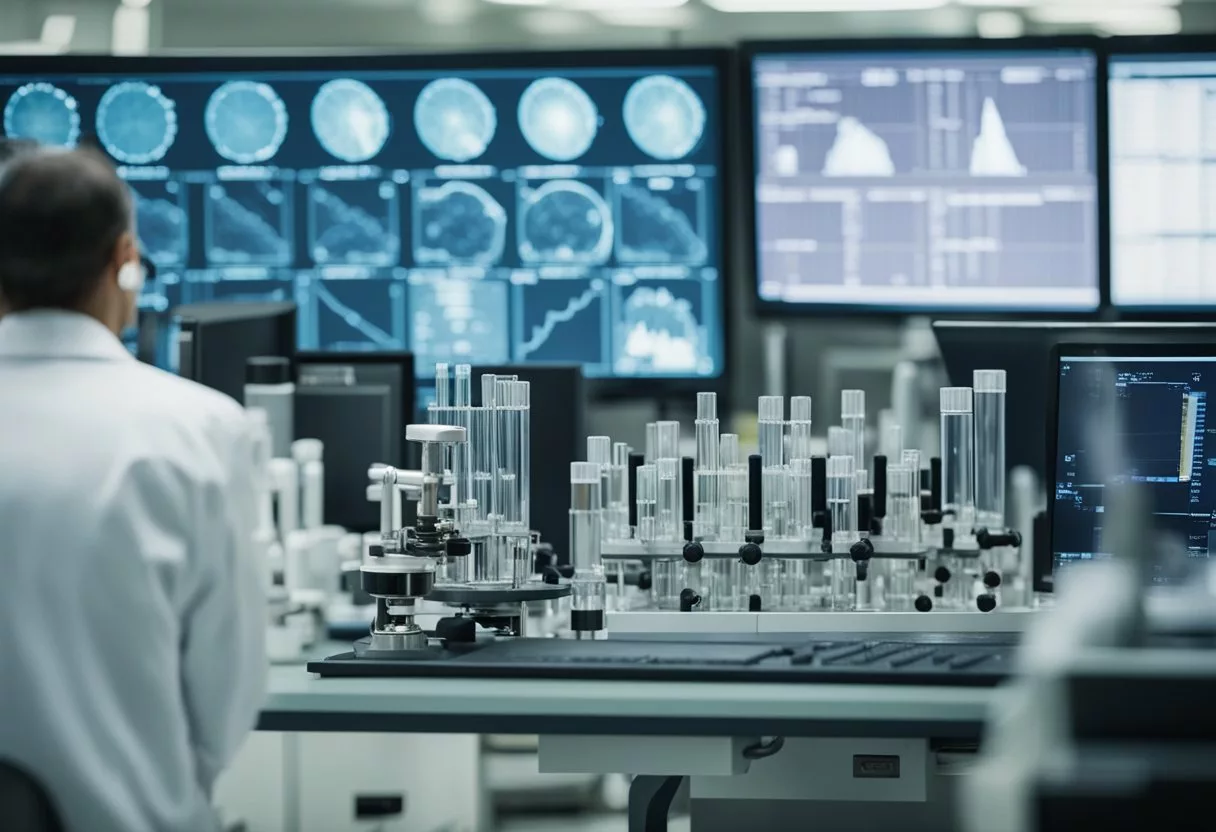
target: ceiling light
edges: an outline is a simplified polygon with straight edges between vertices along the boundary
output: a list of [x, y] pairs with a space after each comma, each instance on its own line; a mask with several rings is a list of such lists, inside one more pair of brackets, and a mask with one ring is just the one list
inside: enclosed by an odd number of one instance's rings
[[148, 8], [132, 7], [120, 4], [115, 10], [112, 22], [111, 37], [111, 52], [115, 55], [145, 55], [149, 54], [150, 38], [150, 27]]
[[696, 20], [696, 14], [692, 7], [686, 5], [672, 8], [660, 8], [647, 10], [635, 9], [624, 10], [607, 8], [593, 11], [593, 15], [602, 22], [613, 26], [664, 29], [687, 28]]
[[547, 9], [528, 13], [523, 19], [524, 27], [535, 34], [547, 36], [562, 36], [576, 34], [584, 31], [589, 28], [588, 22], [584, 16], [577, 13], [556, 9]]
[[1015, 12], [1009, 11], [988, 11], [977, 15], [976, 20], [977, 31], [980, 36], [986, 38], [1016, 38], [1022, 36], [1025, 31], [1025, 24], [1023, 18]]
[[689, 0], [557, 0], [557, 4], [568, 9], [615, 12], [659, 10], [681, 7], [687, 4]]
[[75, 15], [53, 14], [46, 17], [41, 30], [40, 39], [41, 43], [54, 49], [66, 49], [70, 46], [76, 26], [76, 19]]
[[121, 5], [131, 8], [147, 8], [150, 4], [151, 0], [121, 0]]
[[483, 1], [494, 5], [515, 6], [534, 7], [550, 5], [553, 0], [485, 0]]
[[1109, 34], [1172, 34], [1181, 30], [1181, 17], [1176, 9], [1164, 6], [1128, 6], [1126, 0], [1122, 3], [1109, 0], [1107, 5], [1074, 5], [1052, 5], [1030, 10], [1029, 15], [1035, 22], [1065, 26], [1093, 26]]
[[429, 22], [440, 25], [458, 25], [466, 23], [475, 16], [477, 10], [474, 0], [423, 0], [419, 8], [421, 15]]
[[953, 0], [959, 5], [971, 7], [986, 8], [1024, 8], [1041, 4], [1044, 0]]
[[923, 10], [938, 8], [946, 5], [948, 0], [705, 0], [706, 4], [718, 11], [732, 13], [788, 13], [811, 12], [853, 12]]

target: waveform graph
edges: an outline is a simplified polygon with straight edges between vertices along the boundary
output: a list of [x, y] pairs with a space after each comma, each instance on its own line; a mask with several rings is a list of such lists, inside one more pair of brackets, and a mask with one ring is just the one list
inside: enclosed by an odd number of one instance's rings
[[887, 141], [875, 130], [856, 117], [843, 115], [837, 122], [834, 140], [826, 155], [822, 175], [832, 177], [890, 177], [895, 175], [896, 167]]
[[970, 162], [970, 175], [977, 177], [1025, 177], [1028, 170], [1020, 161], [995, 100], [991, 97], [985, 97], [981, 110], [980, 129], [973, 140]]
[[710, 311], [712, 285], [695, 279], [681, 280], [641, 280], [614, 285], [614, 367], [617, 374], [625, 376], [692, 376], [713, 375], [715, 362], [708, 333], [703, 323]]
[[185, 184], [176, 180], [133, 181], [128, 183], [132, 194], [136, 213], [136, 228], [142, 252], [160, 269], [185, 267], [187, 261], [189, 246], [189, 220]]
[[288, 266], [292, 259], [292, 208], [290, 183], [280, 180], [219, 181], [206, 187], [204, 203], [205, 215], [204, 232], [207, 261], [215, 265]]
[[299, 346], [303, 349], [334, 351], [402, 351], [407, 349], [408, 334], [407, 301], [408, 287], [406, 281], [381, 272], [368, 277], [338, 278], [327, 276], [324, 269], [300, 274], [297, 278], [297, 302], [299, 306]]
[[392, 181], [364, 180], [319, 181], [308, 186], [308, 242], [313, 261], [320, 265], [334, 264], [385, 267], [396, 264], [400, 256], [401, 244], [399, 217], [399, 197], [397, 185]]
[[517, 232], [520, 258], [528, 265], [602, 266], [611, 256], [615, 237], [612, 211], [597, 182], [570, 179], [526, 183], [520, 188]]
[[431, 266], [464, 266], [489, 267], [498, 264], [503, 257], [507, 234], [508, 216], [502, 202], [488, 191], [484, 183], [454, 180], [438, 184], [419, 182], [413, 202], [412, 231], [414, 258], [420, 264]]
[[703, 265], [708, 259], [708, 182], [699, 177], [680, 178], [658, 177], [649, 179], [627, 179], [614, 187], [616, 210], [617, 258], [622, 264], [660, 264]]
[[416, 367], [429, 368], [439, 361], [489, 364], [501, 364], [510, 361], [509, 302], [507, 282], [496, 279], [467, 279], [448, 276], [442, 272], [414, 270], [409, 277], [410, 347], [416, 357]]
[[599, 277], [591, 279], [540, 279], [533, 283], [516, 284], [515, 325], [516, 338], [515, 361], [531, 363], [577, 363], [583, 365], [606, 365], [610, 349], [610, 328], [608, 286], [605, 280]]
[[295, 300], [294, 274], [289, 271], [270, 270], [259, 268], [224, 268], [185, 271], [180, 287], [181, 303], [217, 302], [290, 302]]

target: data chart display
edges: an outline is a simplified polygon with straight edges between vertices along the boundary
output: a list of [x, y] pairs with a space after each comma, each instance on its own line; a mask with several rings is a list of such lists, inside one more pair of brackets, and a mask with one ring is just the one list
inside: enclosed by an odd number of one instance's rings
[[1113, 56], [1109, 69], [1110, 195], [1111, 215], [1111, 301], [1118, 306], [1149, 308], [1216, 307], [1216, 52], [1203, 55], [1159, 55]]
[[504, 55], [495, 69], [484, 56], [421, 61], [380, 58], [359, 64], [323, 58], [302, 64], [272, 59], [96, 61], [96, 70], [71, 76], [44, 71], [0, 76], [0, 112], [4, 134], [62, 147], [93, 143], [111, 157], [131, 191], [141, 245], [159, 269], [143, 300], [155, 309], [198, 301], [293, 300], [299, 305], [299, 346], [312, 350], [412, 350], [421, 375], [439, 361], [482, 363], [580, 363], [589, 377], [713, 378], [723, 372], [721, 59], [716, 53], [590, 54], [551, 59]]
[[885, 310], [1085, 311], [1100, 305], [1096, 156], [1096, 59], [1092, 52], [1079, 50], [1020, 52], [934, 52], [758, 54], [751, 59], [754, 109], [755, 223], [758, 295], [768, 306], [807, 305]]

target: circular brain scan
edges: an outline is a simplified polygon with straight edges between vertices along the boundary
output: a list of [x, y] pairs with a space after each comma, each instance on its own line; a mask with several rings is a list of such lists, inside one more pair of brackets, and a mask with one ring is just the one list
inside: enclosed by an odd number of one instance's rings
[[101, 98], [96, 118], [97, 136], [106, 151], [118, 161], [137, 165], [153, 163], [161, 160], [172, 145], [177, 135], [177, 120], [174, 103], [164, 95], [158, 87], [142, 82], [123, 82], [109, 88]]
[[33, 82], [18, 88], [6, 103], [3, 114], [4, 131], [10, 137], [30, 140], [45, 145], [61, 147], [75, 147], [80, 137], [80, 117], [76, 100], [61, 89], [46, 82]]
[[481, 187], [469, 182], [451, 181], [438, 188], [423, 189], [419, 195], [420, 227], [416, 243], [418, 261], [430, 264], [488, 266], [493, 265], [501, 259], [505, 246], [507, 216], [502, 206]]
[[666, 75], [652, 75], [639, 80], [632, 85], [625, 97], [623, 108], [624, 121], [629, 135], [642, 151], [659, 160], [673, 160], [683, 158], [695, 149], [703, 137], [706, 121], [706, 111], [702, 100], [692, 88], [682, 80]]
[[530, 263], [601, 265], [608, 259], [613, 246], [614, 227], [611, 212], [603, 197], [585, 183], [571, 180], [554, 180], [543, 185], [526, 198], [520, 235], [520, 253], [523, 260]]
[[549, 77], [532, 82], [522, 95], [518, 109], [518, 118], [522, 133], [529, 144], [536, 152], [554, 161], [563, 162], [574, 160], [586, 153], [595, 139], [599, 125], [598, 111], [594, 103], [583, 89], [567, 79]]
[[414, 115], [415, 128], [421, 141], [435, 156], [452, 162], [463, 163], [479, 157], [486, 151], [496, 132], [497, 126], [496, 110], [486, 95], [475, 85], [463, 79], [446, 78], [431, 82], [422, 90], [415, 104]]
[[229, 160], [242, 164], [255, 164], [267, 161], [277, 153], [286, 135], [288, 123], [288, 116], [284, 103], [272, 87], [266, 84], [252, 81], [233, 81], [224, 84], [213, 93], [207, 103], [204, 115], [206, 132], [217, 152]]
[[351, 79], [340, 79], [325, 83], [314, 97], [311, 107], [311, 121], [314, 132], [321, 145], [332, 155], [346, 162], [357, 163], [369, 160], [381, 151], [390, 133], [390, 116], [381, 97], [364, 83]]

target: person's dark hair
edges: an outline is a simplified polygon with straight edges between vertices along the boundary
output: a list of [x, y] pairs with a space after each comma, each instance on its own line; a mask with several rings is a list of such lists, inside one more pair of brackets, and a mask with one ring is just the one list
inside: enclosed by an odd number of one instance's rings
[[31, 140], [0, 137], [0, 165], [23, 153], [34, 151], [38, 148], [38, 144]]
[[79, 309], [95, 290], [122, 234], [132, 230], [132, 209], [127, 189], [107, 160], [94, 150], [38, 150], [17, 153], [6, 163], [0, 164], [0, 293], [11, 311], [35, 308]]

